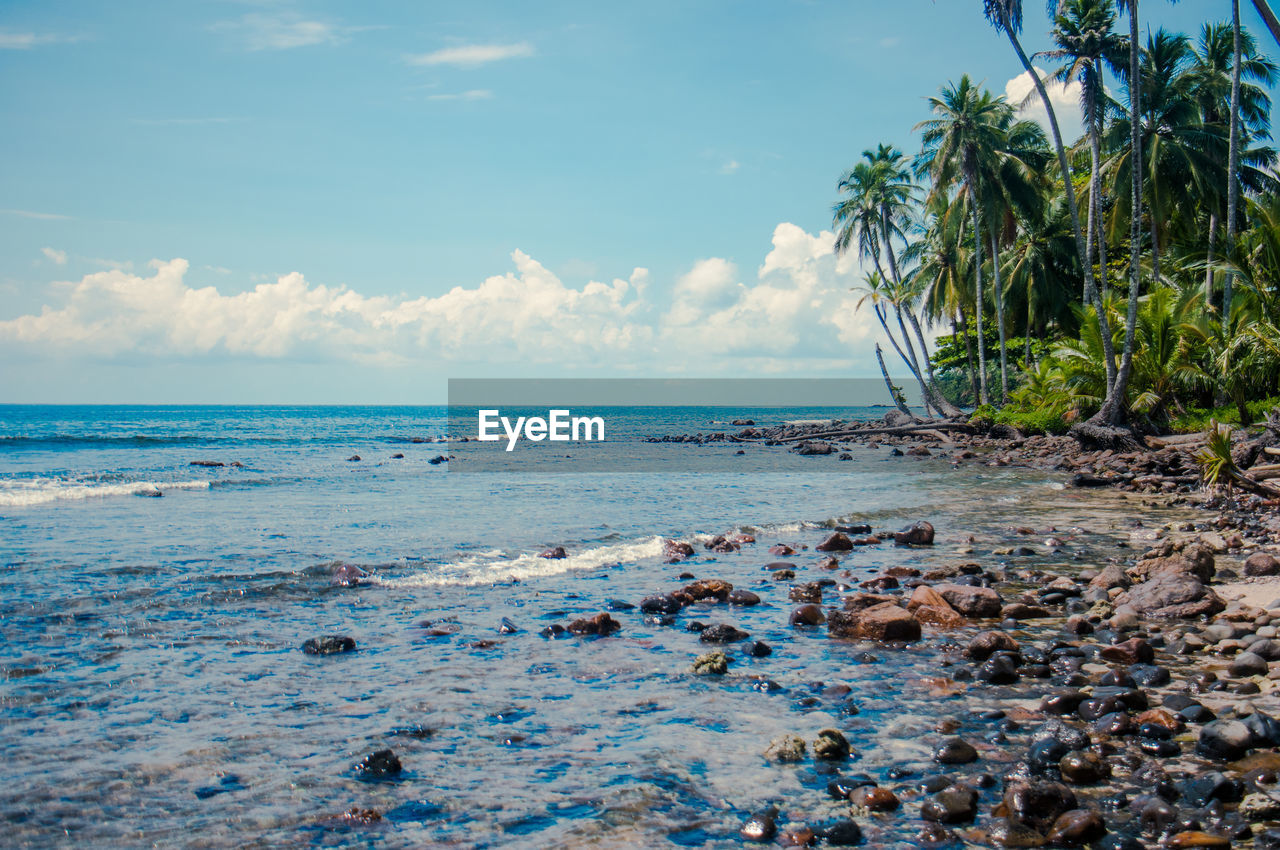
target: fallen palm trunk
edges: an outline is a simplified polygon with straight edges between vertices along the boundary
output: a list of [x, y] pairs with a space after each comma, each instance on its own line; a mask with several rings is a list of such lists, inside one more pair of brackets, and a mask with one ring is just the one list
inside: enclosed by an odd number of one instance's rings
[[[888, 426], [871, 428], [847, 429], [774, 438], [776, 442], [793, 442], [816, 439], [854, 437], [862, 435], [920, 435], [929, 431], [941, 432], [952, 431], [968, 434], [974, 433], [975, 428], [967, 423], [928, 422], [919, 425], [899, 426]], [[768, 439], [762, 436], [754, 439]]]

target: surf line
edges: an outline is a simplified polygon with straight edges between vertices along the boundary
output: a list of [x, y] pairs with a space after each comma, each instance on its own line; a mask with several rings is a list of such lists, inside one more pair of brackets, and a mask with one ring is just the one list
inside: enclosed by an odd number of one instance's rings
[[546, 417], [517, 417], [514, 422], [510, 417], [502, 416], [499, 409], [480, 409], [478, 413], [478, 424], [477, 439], [481, 441], [500, 441], [505, 433], [507, 442], [506, 451], [511, 452], [522, 438], [535, 442], [546, 440], [561, 442], [582, 442], [603, 441], [605, 437], [605, 425], [603, 417], [573, 416], [571, 411], [564, 409], [550, 409]]

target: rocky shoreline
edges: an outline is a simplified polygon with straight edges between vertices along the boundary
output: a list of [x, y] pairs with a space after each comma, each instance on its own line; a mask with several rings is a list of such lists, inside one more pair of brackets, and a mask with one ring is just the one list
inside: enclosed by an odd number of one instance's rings
[[[1017, 693], [1032, 700], [1015, 710], [983, 710], [961, 720], [942, 718], [936, 731], [947, 736], [932, 751], [937, 773], [922, 777], [844, 773], [851, 746], [840, 730], [822, 729], [810, 743], [800, 733], [772, 740], [762, 754], [779, 763], [813, 761], [830, 770], [829, 795], [849, 804], [849, 818], [821, 824], [789, 823], [777, 807], [752, 815], [741, 827], [742, 839], [790, 846], [860, 844], [868, 821], [910, 831], [912, 846], [1085, 846], [1115, 850], [1159, 846], [1280, 848], [1280, 583], [1280, 560], [1268, 547], [1280, 541], [1277, 502], [1249, 494], [1204, 497], [1193, 461], [1179, 448], [1088, 451], [1071, 438], [929, 429], [896, 434], [894, 422], [853, 434], [842, 422], [757, 429], [747, 422], [739, 432], [667, 439], [678, 442], [752, 442], [840, 460], [855, 445], [889, 448], [891, 455], [963, 464], [1060, 470], [1075, 487], [1106, 487], [1165, 496], [1166, 503], [1200, 507], [1206, 520], [1158, 529], [1159, 544], [1133, 557], [1122, 554], [1070, 576], [977, 563], [940, 563], [928, 570], [894, 567], [853, 586], [835, 556], [881, 543], [925, 547], [933, 545], [933, 527], [921, 522], [897, 532], [873, 532], [869, 527], [838, 528], [813, 548], [834, 578], [791, 585], [791, 627], [825, 630], [832, 639], [870, 642], [886, 652], [922, 640], [940, 641], [944, 654], [939, 684]], [[690, 604], [733, 603], [737, 591], [726, 581], [702, 579], [679, 591], [644, 599], [640, 610], [667, 621]], [[694, 673], [722, 676], [730, 659], [720, 650], [697, 658]], [[775, 581], [791, 580], [795, 564], [773, 563]], [[747, 639], [712, 625], [712, 643]], [[1009, 632], [1034, 626], [1036, 641], [1016, 640]], [[672, 545], [672, 562], [689, 555], [688, 546]], [[796, 557], [796, 548], [774, 546], [775, 557]], [[719, 540], [707, 546], [745, 546], [749, 541]], [[1051, 551], [1063, 543], [1051, 536], [1043, 542]]]

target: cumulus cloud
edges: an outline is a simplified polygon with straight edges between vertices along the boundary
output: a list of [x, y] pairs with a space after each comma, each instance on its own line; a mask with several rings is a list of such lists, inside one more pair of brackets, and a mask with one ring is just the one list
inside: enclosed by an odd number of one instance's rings
[[46, 246], [41, 249], [44, 256], [57, 265], [66, 265], [68, 258], [66, 251], [59, 250]]
[[450, 65], [467, 68], [472, 68], [498, 61], [514, 58], [522, 58], [534, 55], [534, 47], [526, 41], [513, 44], [485, 44], [467, 45], [441, 49], [430, 53], [411, 55], [405, 58], [410, 65], [425, 66]]
[[[1080, 106], [1081, 88], [1079, 83], [1073, 82], [1067, 85], [1048, 79], [1049, 71], [1033, 66], [1038, 76], [1043, 80], [1060, 127], [1064, 143], [1069, 145], [1083, 133], [1083, 121]], [[1020, 118], [1035, 120], [1044, 127], [1046, 134], [1050, 134], [1048, 114], [1036, 90], [1031, 75], [1026, 71], [1006, 82], [1005, 95], [1009, 103], [1018, 109]]]
[[834, 369], [845, 375], [873, 373], [870, 351], [875, 318], [855, 311], [858, 261], [834, 256], [831, 232], [812, 234], [785, 222], [775, 228], [770, 249], [753, 276], [743, 276], [735, 264], [723, 258], [702, 258], [670, 284], [657, 285], [646, 268], [638, 267], [625, 277], [570, 285], [524, 252], [512, 252], [512, 270], [439, 295], [415, 297], [367, 295], [352, 289], [313, 283], [297, 271], [239, 292], [189, 284], [187, 260], [153, 261], [144, 273], [121, 268], [97, 272], [50, 289], [57, 302], [37, 312], [0, 321], [0, 344], [33, 356], [46, 354], [97, 359], [140, 355], [157, 359], [226, 357], [377, 364], [429, 363], [445, 367], [588, 363], [592, 368], [714, 374], [749, 366], [768, 373], [788, 368]]
[[36, 47], [50, 44], [67, 43], [78, 41], [80, 37], [46, 33], [22, 32], [4, 29], [0, 29], [0, 50], [28, 50]]

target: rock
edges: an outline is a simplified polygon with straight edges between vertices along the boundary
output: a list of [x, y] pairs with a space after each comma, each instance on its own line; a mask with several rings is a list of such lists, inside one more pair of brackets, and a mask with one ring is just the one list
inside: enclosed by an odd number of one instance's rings
[[813, 754], [816, 759], [829, 760], [846, 760], [850, 754], [850, 746], [844, 735], [835, 729], [822, 729], [812, 743]]
[[990, 657], [981, 665], [976, 674], [977, 679], [996, 685], [1002, 685], [1011, 684], [1018, 681], [1020, 677], [1017, 671], [1017, 665], [1013, 656], [1008, 653], [998, 653]]
[[548, 559], [563, 559], [568, 557], [567, 552], [563, 546], [555, 546], [540, 553], [537, 557]]
[[795, 609], [790, 616], [790, 625], [795, 626], [814, 626], [824, 624], [827, 619], [821, 607], [815, 604], [808, 604]]
[[1269, 553], [1259, 551], [1252, 554], [1244, 561], [1242, 571], [1245, 576], [1271, 576], [1280, 575], [1280, 560]]
[[933, 760], [941, 764], [968, 764], [978, 759], [978, 753], [973, 746], [959, 737], [946, 740], [933, 750]]
[[978, 633], [971, 639], [965, 651], [966, 656], [976, 661], [984, 661], [997, 652], [1015, 654], [1019, 652], [1019, 645], [1011, 636], [1001, 631], [987, 630]]
[[639, 607], [643, 614], [674, 614], [680, 612], [683, 606], [680, 601], [670, 594], [646, 597], [642, 600]]
[[1059, 768], [1064, 780], [1075, 785], [1092, 785], [1110, 776], [1110, 767], [1097, 753], [1077, 751], [1070, 751], [1060, 759]]
[[838, 560], [833, 556], [827, 555], [817, 561], [817, 567], [821, 569], [830, 571], [838, 569], [840, 565]]
[[210, 468], [220, 468], [225, 465], [223, 462], [214, 460], [194, 460], [189, 463], [190, 466]]
[[815, 550], [820, 552], [843, 551], [848, 551], [853, 549], [853, 544], [849, 537], [841, 532], [834, 532], [823, 541], [816, 546]]
[[1044, 836], [1027, 826], [1007, 818], [997, 818], [991, 822], [987, 830], [987, 836], [990, 846], [1006, 848], [1034, 848], [1043, 846], [1046, 842]]
[[340, 564], [333, 569], [330, 579], [332, 585], [345, 587], [356, 586], [364, 579], [370, 576], [368, 572], [353, 564]]
[[1231, 662], [1228, 669], [1229, 673], [1232, 677], [1246, 677], [1258, 675], [1267, 675], [1269, 668], [1267, 660], [1252, 652], [1246, 651], [1236, 655]]
[[357, 455], [353, 455], [346, 459], [349, 462], [358, 462], [362, 460], [361, 456]]
[[728, 669], [729, 659], [723, 651], [714, 651], [697, 657], [692, 666], [692, 672], [696, 675], [724, 675]]
[[356, 643], [354, 639], [348, 636], [324, 636], [319, 638], [308, 639], [301, 647], [303, 652], [310, 655], [329, 655], [350, 652], [356, 650]]
[[799, 602], [820, 604], [822, 601], [822, 586], [817, 582], [809, 582], [793, 586], [789, 592], [789, 598], [793, 601]]
[[1012, 603], [1004, 606], [999, 616], [1003, 619], [1021, 620], [1047, 618], [1052, 616], [1051, 612], [1042, 607], [1018, 603]]
[[848, 795], [848, 799], [852, 805], [872, 811], [891, 811], [899, 808], [900, 802], [896, 795], [888, 789], [870, 785], [854, 788]]
[[1127, 606], [1139, 615], [1160, 619], [1182, 619], [1213, 615], [1226, 609], [1226, 603], [1211, 589], [1194, 577], [1168, 574], [1158, 576], [1135, 586], [1121, 594], [1115, 601], [1116, 607]]
[[776, 836], [777, 832], [775, 817], [772, 812], [765, 812], [751, 817], [740, 829], [740, 836], [747, 841], [766, 842], [771, 840]]
[[1245, 724], [1236, 720], [1214, 720], [1201, 728], [1195, 751], [1202, 755], [1226, 761], [1234, 761], [1245, 755], [1251, 747], [1253, 740], [1253, 734]]
[[402, 766], [396, 755], [389, 748], [371, 753], [355, 766], [355, 772], [359, 778], [369, 780], [386, 779], [398, 776], [402, 771]]
[[1092, 811], [1084, 809], [1074, 809], [1060, 815], [1054, 822], [1047, 836], [1051, 844], [1063, 846], [1079, 846], [1092, 843], [1103, 837], [1106, 832], [1106, 826], [1101, 816]]
[[663, 544], [663, 553], [668, 563], [675, 563], [685, 559], [694, 555], [696, 551], [692, 545], [686, 542], [666, 539]]
[[907, 545], [930, 546], [934, 543], [935, 532], [933, 527], [928, 521], [918, 521], [912, 525], [894, 534], [895, 544], [902, 546]]
[[749, 633], [728, 624], [715, 624], [702, 631], [700, 639], [704, 643], [722, 644], [740, 641], [749, 637]]
[[739, 551], [740, 545], [736, 542], [729, 539], [723, 535], [717, 535], [710, 540], [704, 543], [704, 548], [711, 551], [719, 553], [729, 553]]
[[1280, 801], [1265, 793], [1253, 793], [1245, 796], [1240, 802], [1238, 809], [1241, 816], [1251, 821], [1274, 820], [1280, 818]]
[[1215, 561], [1213, 552], [1209, 547], [1194, 541], [1166, 541], [1159, 546], [1144, 553], [1135, 566], [1127, 571], [1130, 576], [1141, 581], [1146, 581], [1161, 575], [1185, 577], [1192, 577], [1203, 583], [1207, 583], [1213, 578], [1215, 571]]
[[921, 814], [924, 819], [942, 824], [970, 823], [976, 815], [979, 795], [976, 790], [967, 786], [955, 784], [947, 787], [930, 796], [921, 806]]
[[1002, 609], [1002, 603], [999, 594], [991, 588], [946, 583], [937, 585], [933, 589], [956, 611], [964, 616], [982, 618], [998, 617]]
[[794, 735], [783, 735], [771, 741], [764, 753], [765, 757], [771, 760], [781, 762], [796, 762], [803, 761], [806, 757], [806, 744], [801, 737]]
[[754, 606], [760, 604], [761, 600], [759, 596], [754, 592], [742, 589], [734, 589], [728, 596], [726, 600], [728, 604], [744, 607]]
[[1103, 647], [1098, 654], [1105, 660], [1114, 663], [1127, 665], [1140, 664], [1150, 664], [1154, 659], [1154, 653], [1147, 641], [1139, 638], [1132, 638], [1117, 644]]
[[1070, 788], [1060, 782], [1018, 779], [1010, 782], [1006, 787], [1003, 799], [1009, 817], [1042, 832], [1047, 832], [1061, 815], [1077, 807], [1076, 798]]
[[802, 441], [791, 449], [792, 452], [802, 456], [829, 455], [836, 451], [835, 447], [830, 443], [822, 441]]
[[502, 617], [499, 624], [498, 632], [501, 634], [513, 634], [519, 631], [519, 628], [513, 621], [506, 617]]
[[733, 585], [728, 582], [716, 579], [704, 579], [691, 583], [681, 591], [695, 602], [709, 600], [720, 602], [726, 601], [733, 590]]
[[593, 635], [606, 636], [621, 630], [621, 625], [607, 613], [600, 613], [589, 619], [580, 619], [572, 621], [567, 629], [570, 633], [578, 635]]
[[744, 654], [754, 657], [767, 657], [771, 655], [773, 650], [766, 642], [756, 640], [750, 643], [744, 649]]
[[432, 465], [439, 465], [447, 462], [448, 458], [443, 455], [438, 455], [434, 457], [429, 459], [428, 463]]
[[914, 641], [921, 637], [921, 625], [909, 612], [893, 603], [884, 602], [859, 611], [831, 611], [828, 617], [828, 633], [830, 637], [862, 639]]
[[827, 846], [851, 846], [859, 844], [863, 841], [863, 834], [859, 825], [854, 820], [838, 820], [817, 833], [826, 841]]

